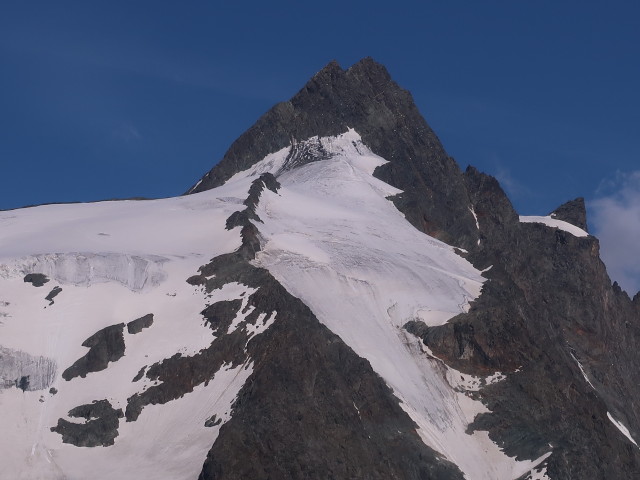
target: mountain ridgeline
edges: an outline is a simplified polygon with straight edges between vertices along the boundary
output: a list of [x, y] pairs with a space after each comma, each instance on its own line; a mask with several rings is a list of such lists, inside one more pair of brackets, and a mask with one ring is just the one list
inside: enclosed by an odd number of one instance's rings
[[[201, 192], [221, 185], [235, 174], [247, 169], [269, 154], [316, 137], [336, 136], [353, 128], [371, 151], [389, 162], [376, 168], [373, 176], [402, 191], [389, 198], [415, 228], [454, 247], [488, 278], [479, 297], [468, 311], [439, 326], [429, 326], [418, 318], [406, 323], [404, 330], [422, 341], [431, 354], [462, 373], [483, 376], [499, 371], [507, 377], [472, 394], [489, 408], [470, 424], [468, 433], [486, 431], [508, 456], [532, 460], [553, 449], [544, 466], [549, 479], [640, 479], [640, 451], [632, 439], [640, 436], [640, 297], [631, 300], [608, 276], [599, 256], [598, 240], [592, 236], [579, 236], [538, 223], [523, 223], [495, 178], [469, 167], [462, 172], [419, 113], [409, 93], [398, 86], [382, 65], [367, 57], [345, 71], [333, 61], [314, 76], [291, 100], [276, 105], [233, 143], [223, 159], [187, 193]], [[283, 399], [274, 399], [274, 368], [258, 368], [234, 407], [237, 413], [222, 428], [200, 478], [364, 478], [460, 478], [432, 453], [420, 453], [421, 462], [411, 457], [414, 447], [400, 447], [388, 432], [377, 431], [369, 444], [348, 441], [360, 431], [360, 420], [343, 415], [331, 421], [336, 429], [346, 428], [351, 434], [335, 430], [319, 439], [314, 433], [333, 417], [319, 410], [319, 405], [336, 412], [344, 410], [342, 396], [354, 381], [352, 360], [334, 363], [336, 340], [315, 340], [307, 320], [308, 313], [294, 314], [278, 342], [279, 355], [302, 355], [296, 359], [263, 357], [278, 364], [277, 391], [297, 391], [294, 411], [288, 416], [281, 411]], [[550, 216], [587, 230], [584, 201], [579, 198], [557, 208]], [[319, 403], [318, 389], [305, 396], [304, 376], [331, 375], [322, 382], [331, 394]], [[394, 408], [377, 405], [370, 419], [379, 425], [395, 417]], [[302, 341], [298, 329], [309, 329], [309, 350], [298, 353]], [[394, 470], [398, 456], [416, 467], [409, 470]], [[240, 451], [253, 452], [241, 465], [232, 458]], [[332, 447], [338, 442], [349, 455], [341, 460]], [[307, 155], [300, 164], [324, 159], [321, 155]], [[300, 444], [322, 446], [316, 449], [300, 451]], [[365, 469], [372, 463], [382, 466], [376, 473]], [[629, 435], [623, 434], [615, 422], [625, 425]], [[358, 385], [369, 377], [362, 371]]]

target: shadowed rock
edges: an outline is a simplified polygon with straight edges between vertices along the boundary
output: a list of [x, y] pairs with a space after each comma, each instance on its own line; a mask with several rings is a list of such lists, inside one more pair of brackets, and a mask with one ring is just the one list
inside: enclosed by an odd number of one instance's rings
[[50, 301], [49, 305], [53, 305], [54, 303], [54, 299], [62, 290], [62, 288], [58, 286], [55, 286], [49, 293], [45, 298], [45, 300]]
[[551, 217], [568, 222], [588, 232], [586, 210], [584, 199], [585, 198], [579, 197], [562, 205], [549, 214]]
[[149, 328], [153, 323], [154, 314], [150, 313], [139, 318], [127, 323], [127, 330], [129, 334], [136, 334], [141, 332], [145, 328]]
[[61, 418], [55, 427], [51, 427], [51, 431], [58, 433], [62, 436], [62, 441], [80, 447], [110, 446], [114, 444], [114, 440], [118, 435], [119, 419], [123, 417], [122, 409], [114, 409], [109, 401], [105, 399], [73, 408], [68, 414], [71, 417], [80, 418], [84, 418], [85, 423], [75, 423]]
[[31, 283], [35, 287], [41, 287], [46, 283], [50, 281], [48, 277], [41, 273], [31, 273], [24, 276], [24, 283]]
[[125, 351], [125, 345], [123, 331], [124, 327], [124, 323], [119, 324], [106, 327], [93, 335], [83, 342], [82, 346], [89, 347], [89, 351], [63, 372], [62, 377], [68, 381], [79, 376], [83, 378], [89, 373], [96, 372], [106, 369], [109, 362], [115, 362], [123, 356]]

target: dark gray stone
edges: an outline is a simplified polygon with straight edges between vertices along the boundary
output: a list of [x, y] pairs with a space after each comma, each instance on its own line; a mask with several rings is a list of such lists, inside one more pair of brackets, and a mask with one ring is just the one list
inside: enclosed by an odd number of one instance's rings
[[22, 389], [20, 390], [25, 391], [29, 389], [29, 384], [30, 384], [29, 380], [29, 376], [23, 376], [18, 379], [16, 379], [15, 383], [17, 388]]
[[231, 301], [219, 301], [209, 306], [201, 312], [211, 329], [217, 334], [224, 334], [227, 330], [239, 312], [242, 304], [241, 300], [233, 300]]
[[24, 283], [31, 283], [35, 287], [42, 287], [45, 283], [49, 282], [49, 278], [45, 275], [41, 273], [31, 273], [24, 276]]
[[219, 425], [222, 421], [222, 419], [221, 418], [217, 418], [216, 415], [214, 415], [208, 419], [205, 423], [204, 426], [207, 427], [211, 427]]
[[579, 197], [562, 205], [549, 214], [558, 220], [562, 220], [572, 224], [588, 232], [586, 210], [584, 199], [585, 198]]
[[154, 314], [150, 313], [127, 323], [127, 330], [129, 334], [136, 334], [141, 332], [145, 328], [149, 328], [153, 323]]
[[132, 382], [136, 382], [143, 378], [145, 371], [145, 370], [147, 366], [146, 365], [141, 368], [132, 380]]
[[79, 376], [83, 378], [89, 373], [96, 372], [106, 369], [109, 362], [115, 362], [123, 356], [125, 351], [124, 334], [123, 336], [124, 323], [110, 326], [97, 332], [86, 340], [82, 345], [89, 348], [88, 352], [62, 373], [62, 378], [68, 381]]
[[44, 299], [50, 302], [49, 304], [50, 306], [54, 304], [54, 299], [62, 290], [62, 288], [58, 286], [55, 286]]
[[55, 427], [51, 427], [51, 431], [58, 433], [62, 436], [62, 441], [80, 447], [86, 447], [109, 446], [114, 444], [114, 440], [118, 435], [119, 419], [123, 417], [123, 413], [121, 409], [114, 409], [109, 401], [105, 399], [76, 407], [67, 413], [70, 417], [81, 418], [85, 419], [84, 423], [74, 423], [61, 418]]

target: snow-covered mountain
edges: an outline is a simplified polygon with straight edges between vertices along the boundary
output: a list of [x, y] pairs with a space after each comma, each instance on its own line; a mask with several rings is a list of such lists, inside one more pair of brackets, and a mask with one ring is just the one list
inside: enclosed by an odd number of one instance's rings
[[598, 241], [587, 232], [583, 201], [571, 201], [545, 217], [519, 217], [494, 179], [470, 167], [463, 173], [419, 114], [408, 93], [398, 87], [380, 64], [366, 58], [346, 71], [331, 62], [289, 101], [275, 106], [233, 144], [221, 162], [181, 198], [42, 206], [0, 213], [0, 479], [184, 479], [297, 478], [507, 479], [634, 478], [640, 474], [638, 351], [640, 298], [629, 299], [608, 277], [598, 257]]

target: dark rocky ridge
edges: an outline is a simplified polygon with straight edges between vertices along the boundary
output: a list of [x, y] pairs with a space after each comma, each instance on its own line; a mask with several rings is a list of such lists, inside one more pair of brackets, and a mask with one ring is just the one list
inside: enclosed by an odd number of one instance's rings
[[[247, 169], [268, 154], [314, 136], [332, 136], [346, 132], [348, 128], [354, 128], [372, 151], [390, 162], [377, 169], [374, 175], [405, 192], [392, 200], [415, 227], [439, 239], [468, 249], [476, 243], [477, 237], [474, 218], [468, 208], [470, 204], [461, 171], [454, 160], [446, 154], [439, 140], [420, 114], [409, 92], [400, 88], [391, 78], [384, 67], [367, 57], [344, 71], [336, 62], [332, 62], [314, 76], [291, 100], [276, 105], [233, 143], [221, 161], [187, 192], [193, 193], [220, 186], [235, 173]], [[308, 161], [318, 155], [312, 155], [297, 162]]]

